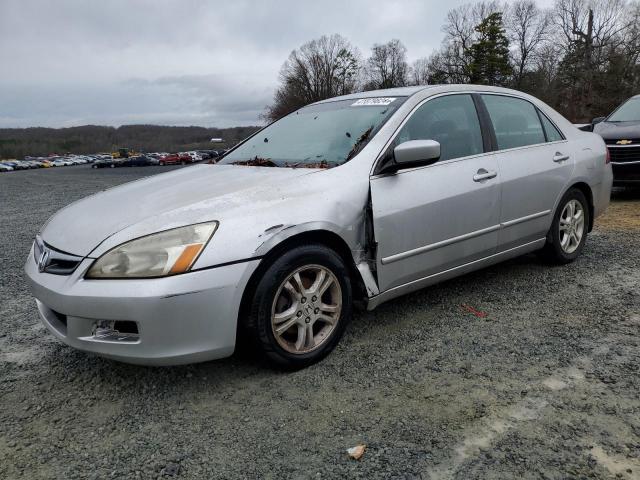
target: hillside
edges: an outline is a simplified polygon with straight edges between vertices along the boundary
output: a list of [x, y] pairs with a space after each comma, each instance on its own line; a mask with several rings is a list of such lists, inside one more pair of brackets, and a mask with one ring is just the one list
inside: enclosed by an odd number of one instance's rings
[[[117, 127], [87, 125], [83, 126], [57, 129], [45, 128], [0, 129], [0, 158], [21, 158], [27, 155], [42, 156], [54, 153], [72, 153], [81, 154], [86, 153], [109, 152], [119, 147], [126, 147], [141, 151], [165, 151], [169, 152], [229, 147], [256, 131], [260, 127], [207, 128], [194, 126], [180, 127], [149, 125], [128, 125]], [[208, 141], [212, 138], [222, 138], [225, 142], [221, 144], [212, 144]]]

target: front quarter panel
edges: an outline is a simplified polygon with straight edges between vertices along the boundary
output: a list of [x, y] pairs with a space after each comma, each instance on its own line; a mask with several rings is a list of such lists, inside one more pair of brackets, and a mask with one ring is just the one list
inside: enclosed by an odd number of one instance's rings
[[259, 197], [250, 194], [244, 198], [242, 204], [229, 211], [220, 211], [220, 225], [209, 244], [194, 266], [198, 269], [245, 259], [263, 256], [279, 243], [296, 234], [314, 230], [327, 230], [339, 235], [354, 253], [354, 258], [362, 247], [364, 231], [364, 214], [368, 198], [368, 175], [357, 175], [358, 169], [346, 164], [343, 166], [309, 175], [297, 180], [296, 184], [286, 189]]

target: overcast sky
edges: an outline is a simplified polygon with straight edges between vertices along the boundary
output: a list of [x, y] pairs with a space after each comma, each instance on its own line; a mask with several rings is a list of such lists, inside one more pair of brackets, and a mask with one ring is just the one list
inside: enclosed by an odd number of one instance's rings
[[[339, 33], [347, 38], [367, 57], [373, 43], [399, 38], [407, 47], [410, 60], [429, 55], [442, 41], [441, 27], [447, 11], [468, 0], [381, 0], [212, 1], [124, 0], [69, 1], [63, 0], [0, 0], [0, 127], [52, 126], [59, 127], [88, 124], [111, 125], [146, 123], [173, 125], [231, 126], [257, 124], [259, 115], [272, 98], [280, 68], [292, 49], [323, 34]], [[552, 0], [537, 0], [545, 7]]]

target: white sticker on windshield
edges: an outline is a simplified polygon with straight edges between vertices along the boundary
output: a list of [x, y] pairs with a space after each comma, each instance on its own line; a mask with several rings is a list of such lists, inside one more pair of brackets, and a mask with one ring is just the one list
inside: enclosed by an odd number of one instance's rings
[[356, 101], [350, 106], [385, 106], [390, 104], [397, 98], [391, 97], [377, 97], [373, 98], [364, 98]]

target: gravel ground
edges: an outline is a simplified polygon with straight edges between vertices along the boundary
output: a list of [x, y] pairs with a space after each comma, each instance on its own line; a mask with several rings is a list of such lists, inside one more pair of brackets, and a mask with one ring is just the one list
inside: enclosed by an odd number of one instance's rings
[[[301, 372], [283, 373], [267, 369], [247, 353], [221, 361], [176, 368], [148, 368], [124, 365], [78, 352], [56, 342], [39, 322], [21, 271], [33, 237], [48, 216], [69, 202], [102, 189], [167, 169], [155, 167], [95, 171], [83, 166], [0, 174], [0, 319], [0, 478], [361, 478], [525, 478], [640, 478], [640, 300], [639, 247], [640, 229], [640, 192], [616, 193], [609, 215], [598, 222], [579, 261], [565, 267], [548, 267], [532, 254], [387, 303], [371, 313], [357, 313], [338, 348], [324, 361]], [[360, 461], [349, 459], [345, 450], [360, 443], [368, 445]]]

